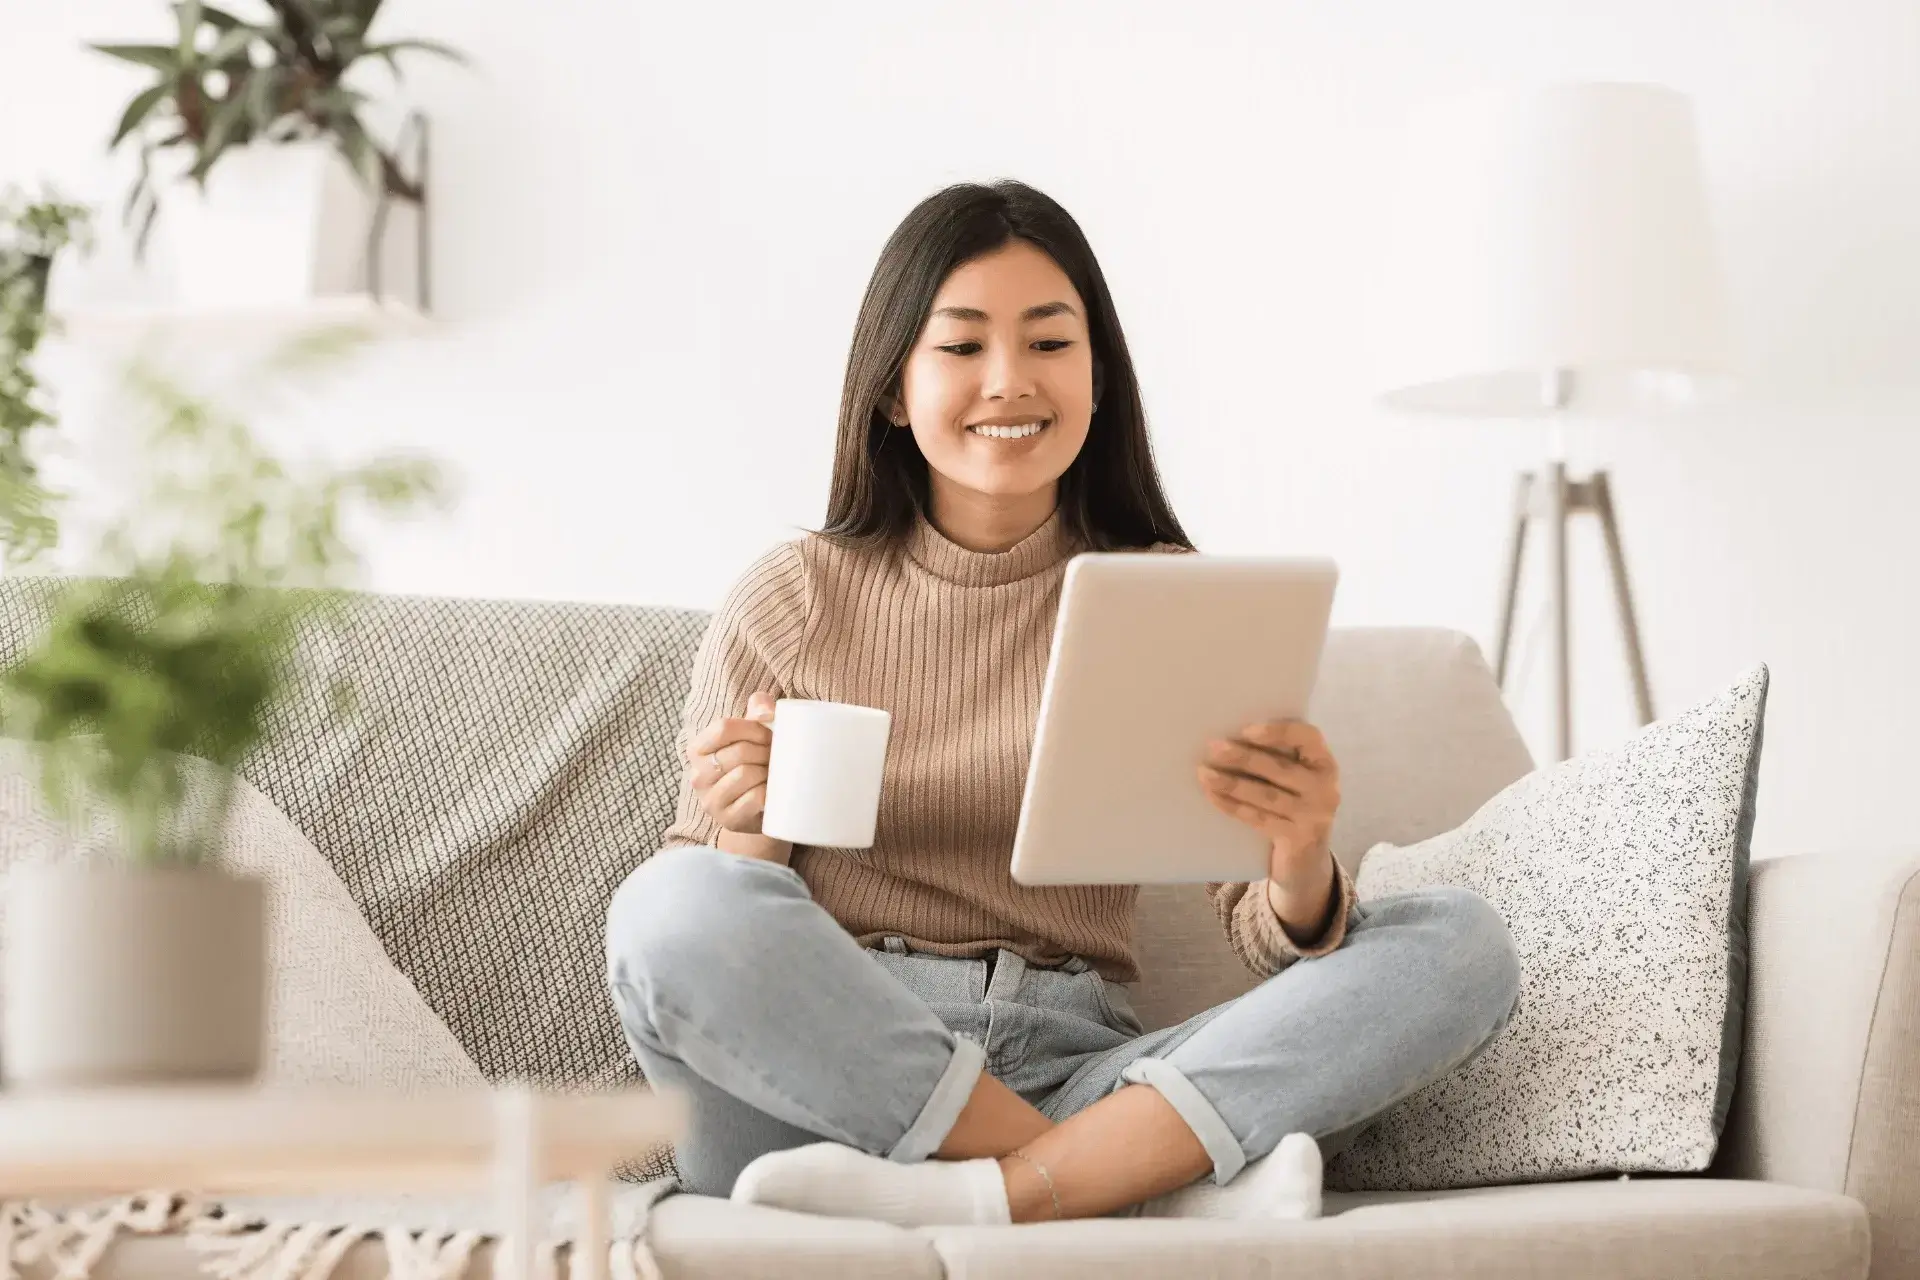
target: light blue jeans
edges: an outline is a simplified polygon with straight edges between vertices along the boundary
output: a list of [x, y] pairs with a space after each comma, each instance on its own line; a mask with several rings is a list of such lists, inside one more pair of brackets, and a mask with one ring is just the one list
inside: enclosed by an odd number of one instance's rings
[[630, 1046], [649, 1080], [682, 1090], [691, 1103], [691, 1130], [676, 1152], [683, 1185], [695, 1192], [725, 1196], [742, 1167], [761, 1154], [827, 1139], [899, 1161], [925, 1160], [941, 1146], [984, 1069], [1057, 1122], [1130, 1082], [1157, 1088], [1204, 1144], [1222, 1184], [1293, 1131], [1311, 1132], [1331, 1155], [1384, 1109], [1471, 1059], [1504, 1025], [1516, 1002], [1519, 966], [1502, 919], [1484, 900], [1465, 890], [1440, 888], [1373, 900], [1355, 909], [1344, 945], [1324, 957], [1298, 961], [1243, 996], [1165, 1029], [1144, 1034], [1121, 984], [1109, 982], [1079, 959], [1053, 970], [1031, 966], [1011, 951], [975, 961], [912, 953], [898, 940], [865, 950], [813, 901], [802, 879], [788, 867], [700, 848], [660, 852], [629, 875], [610, 906], [607, 939], [609, 983]]

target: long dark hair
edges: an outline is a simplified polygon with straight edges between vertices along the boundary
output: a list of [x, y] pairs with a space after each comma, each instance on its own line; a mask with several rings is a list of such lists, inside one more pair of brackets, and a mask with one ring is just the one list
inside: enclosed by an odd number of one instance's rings
[[1091, 550], [1116, 550], [1170, 543], [1192, 548], [1163, 492], [1151, 451], [1137, 378], [1105, 279], [1081, 228], [1058, 202], [1022, 182], [951, 185], [917, 204], [889, 238], [874, 270], [860, 308], [845, 374], [827, 519], [821, 534], [850, 545], [882, 545], [906, 532], [928, 505], [928, 463], [909, 432], [892, 425], [882, 403], [900, 394], [902, 367], [948, 274], [956, 268], [1020, 238], [1051, 256], [1069, 278], [1086, 306], [1097, 407], [1083, 448], [1060, 480], [1060, 504], [1069, 529]]

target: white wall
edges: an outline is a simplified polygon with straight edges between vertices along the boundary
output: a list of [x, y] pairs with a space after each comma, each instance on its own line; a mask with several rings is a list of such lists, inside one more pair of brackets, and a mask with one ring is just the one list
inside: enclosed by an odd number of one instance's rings
[[[423, 63], [409, 84], [435, 117], [440, 337], [377, 353], [303, 423], [330, 444], [425, 443], [464, 475], [464, 505], [446, 523], [377, 536], [374, 586], [404, 591], [709, 604], [758, 549], [821, 515], [842, 364], [859, 295], [881, 241], [914, 201], [948, 180], [1019, 176], [1073, 209], [1102, 257], [1133, 344], [1175, 506], [1207, 550], [1331, 552], [1344, 567], [1337, 622], [1448, 624], [1490, 642], [1512, 473], [1545, 447], [1534, 426], [1397, 420], [1368, 405], [1366, 296], [1401, 112], [1418, 97], [1512, 79], [1651, 78], [1693, 93], [1750, 376], [1739, 400], [1678, 421], [1598, 421], [1575, 431], [1575, 462], [1612, 468], [1659, 712], [1708, 696], [1755, 660], [1774, 669], [1757, 844], [1762, 853], [1900, 843], [1920, 705], [1911, 557], [1920, 529], [1911, 495], [1920, 449], [1920, 7], [1907, 0], [1454, 0], [1275, 5], [1113, 2], [933, 6], [862, 0], [804, 14], [774, 3], [704, 6], [576, 0], [390, 0], [388, 32], [443, 37], [475, 56], [471, 73]], [[79, 50], [80, 38], [137, 38], [165, 24], [161, 0], [0, 0], [0, 181], [51, 176], [107, 199], [97, 152], [136, 76]], [[1633, 727], [1596, 537], [1582, 529], [1574, 547], [1578, 747], [1615, 742]], [[99, 413], [97, 352], [50, 353], [76, 431]], [[1515, 710], [1545, 751], [1545, 634], [1534, 609]]]

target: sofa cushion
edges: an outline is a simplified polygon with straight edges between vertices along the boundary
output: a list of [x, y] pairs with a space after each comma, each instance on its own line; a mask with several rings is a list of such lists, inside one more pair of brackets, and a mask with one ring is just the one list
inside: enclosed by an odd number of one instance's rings
[[[696, 1196], [674, 1196], [656, 1205], [645, 1237], [663, 1275], [675, 1280], [940, 1280], [1150, 1280], [1265, 1275], [1365, 1280], [1555, 1276], [1570, 1280], [1626, 1280], [1683, 1275], [1692, 1280], [1859, 1280], [1867, 1275], [1868, 1227], [1864, 1209], [1846, 1196], [1765, 1183], [1664, 1178], [1535, 1185], [1432, 1193], [1328, 1194], [1326, 1217], [1311, 1223], [1209, 1222], [1173, 1219], [1104, 1219], [1025, 1226], [906, 1231], [876, 1223], [802, 1215]], [[180, 1235], [123, 1234], [94, 1267], [91, 1280], [200, 1280], [211, 1261]], [[311, 1280], [383, 1280], [393, 1274], [383, 1239], [362, 1239]], [[482, 1243], [457, 1275], [475, 1280], [490, 1274], [492, 1244]], [[29, 1260], [20, 1280], [57, 1280], [52, 1266]]]
[[[1533, 770], [1532, 758], [1502, 699], [1500, 689], [1474, 640], [1458, 631], [1431, 628], [1333, 628], [1328, 635], [1308, 716], [1322, 729], [1341, 768], [1343, 803], [1330, 839], [1334, 851], [1351, 872], [1359, 868], [1361, 853], [1380, 842], [1411, 843], [1444, 832], [1467, 819], [1498, 791]], [[1136, 909], [1136, 944], [1143, 977], [1132, 993], [1133, 1005], [1148, 1029], [1164, 1027], [1245, 992], [1256, 980], [1232, 953], [1211, 904], [1196, 885], [1143, 886]]]
[[1391, 1108], [1328, 1165], [1329, 1184], [1351, 1189], [1464, 1186], [1620, 1171], [1698, 1171], [1709, 1165], [1731, 1096], [1745, 986], [1746, 883], [1768, 678], [1761, 665], [1718, 697], [1640, 731], [1625, 743], [1538, 771], [1504, 790], [1458, 829], [1412, 846], [1379, 845], [1368, 853], [1357, 883], [1362, 900], [1438, 884], [1463, 886], [1484, 895], [1505, 918], [1520, 956], [1519, 1008], [1505, 1029], [1470, 1063]]
[[[471, 1059], [403, 973], [393, 965], [330, 865], [298, 829], [259, 791], [241, 779], [234, 790], [217, 864], [266, 882], [268, 915], [269, 1023], [265, 1076], [279, 1084], [366, 1086], [392, 1089], [481, 1087], [484, 1081]], [[108, 809], [91, 803], [71, 830], [48, 812], [42, 797], [34, 748], [26, 742], [0, 738], [0, 872], [24, 862], [53, 861], [111, 864], [121, 858], [118, 823]], [[203, 812], [219, 776], [216, 765], [183, 758], [189, 810]]]
[[1486, 1280], [1490, 1277], [1554, 1277], [1558, 1280], [1668, 1280], [1860, 1280], [1867, 1275], [1868, 1227], [1862, 1206], [1840, 1195], [1770, 1184], [1687, 1178], [1547, 1184], [1420, 1194], [1327, 1197], [1327, 1216], [1308, 1223], [1206, 1222], [1176, 1219], [1094, 1220], [1013, 1228], [941, 1228], [931, 1232], [948, 1276], [980, 1280], [1145, 1280], [1259, 1276], [1313, 1277], [1317, 1280]]

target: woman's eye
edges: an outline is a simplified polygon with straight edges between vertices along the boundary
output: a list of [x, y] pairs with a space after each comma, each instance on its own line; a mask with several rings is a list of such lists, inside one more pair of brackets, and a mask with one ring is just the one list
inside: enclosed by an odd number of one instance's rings
[[979, 349], [980, 344], [971, 342], [941, 346], [937, 349], [956, 355], [965, 355], [972, 354]]

